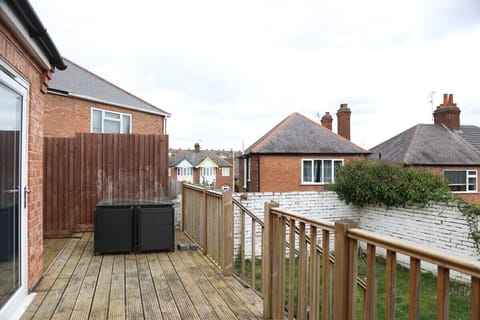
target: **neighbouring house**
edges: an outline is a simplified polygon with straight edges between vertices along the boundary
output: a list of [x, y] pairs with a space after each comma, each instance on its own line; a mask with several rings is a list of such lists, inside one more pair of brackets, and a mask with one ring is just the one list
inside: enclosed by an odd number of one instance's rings
[[193, 150], [178, 150], [169, 158], [169, 178], [174, 180], [181, 181], [213, 187], [217, 189], [228, 190], [232, 190], [234, 185], [234, 172], [232, 163], [221, 157], [209, 150], [200, 150], [200, 143], [195, 143]]
[[356, 159], [363, 159], [370, 155], [368, 151], [356, 145], [350, 141], [350, 119], [351, 111], [346, 104], [342, 104], [337, 113], [338, 125], [338, 134], [332, 132], [333, 117], [328, 112], [322, 117], [321, 124], [298, 113], [292, 113], [247, 149], [240, 159], [240, 190], [247, 192], [276, 192], [299, 191], [323, 191], [326, 184], [334, 182], [337, 167]]
[[66, 66], [54, 43], [30, 3], [25, 0], [0, 0], [0, 319], [12, 319], [23, 311], [23, 306], [32, 300], [28, 293], [41, 279], [43, 271], [43, 230], [42, 226], [43, 206], [43, 145], [45, 114], [45, 103], [47, 87], [55, 69], [64, 70]]
[[171, 114], [139, 98], [72, 62], [65, 59], [65, 63], [69, 67], [63, 72], [54, 74], [48, 86], [45, 109], [45, 136], [54, 137], [73, 137], [77, 133], [124, 133], [147, 134], [166, 134], [166, 120]]
[[445, 177], [449, 184], [451, 190], [469, 201], [480, 203], [480, 194], [478, 188], [478, 172], [480, 168], [480, 127], [473, 125], [460, 125], [460, 109], [453, 101], [453, 94], [444, 94], [442, 103], [434, 110], [434, 124], [418, 124], [407, 130], [372, 148], [370, 159], [379, 160], [402, 164], [406, 166], [422, 169], [429, 170]]

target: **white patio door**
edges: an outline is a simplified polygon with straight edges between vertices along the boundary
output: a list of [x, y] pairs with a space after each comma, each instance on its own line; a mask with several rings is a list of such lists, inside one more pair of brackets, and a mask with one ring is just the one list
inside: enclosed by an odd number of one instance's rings
[[26, 112], [28, 96], [27, 84], [23, 81], [19, 82], [16, 77], [0, 69], [0, 318], [7, 318], [18, 309], [19, 302], [23, 300], [27, 293], [27, 282], [26, 227], [26, 207], [24, 203], [24, 192], [26, 185]]

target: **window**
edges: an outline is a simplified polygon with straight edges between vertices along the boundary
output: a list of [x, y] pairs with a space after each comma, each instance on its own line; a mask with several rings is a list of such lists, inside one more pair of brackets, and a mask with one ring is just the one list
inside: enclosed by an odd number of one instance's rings
[[201, 170], [201, 175], [204, 176], [215, 176], [216, 174], [215, 170], [217, 169], [213, 167], [202, 167]]
[[303, 159], [302, 162], [302, 184], [324, 184], [334, 182], [336, 174], [336, 167], [343, 165], [343, 160], [329, 159]]
[[171, 177], [171, 167], [169, 167], [168, 170], [168, 176]]
[[91, 132], [96, 133], [131, 133], [131, 115], [115, 112], [100, 109], [92, 108], [91, 119]]
[[222, 176], [230, 176], [230, 168], [228, 167], [223, 167], [222, 170]]
[[477, 192], [477, 170], [459, 170], [455, 171], [444, 171], [444, 176], [447, 181], [452, 192]]
[[177, 168], [177, 175], [180, 176], [192, 176], [193, 172], [191, 167], [183, 168], [185, 167], [179, 167], [181, 168]]

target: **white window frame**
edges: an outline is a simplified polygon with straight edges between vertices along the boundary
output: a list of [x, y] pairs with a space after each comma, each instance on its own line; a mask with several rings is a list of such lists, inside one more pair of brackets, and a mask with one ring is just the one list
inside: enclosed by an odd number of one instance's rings
[[215, 177], [216, 175], [216, 168], [214, 167], [201, 167], [201, 175], [202, 177], [206, 176], [211, 177]]
[[[119, 122], [120, 126], [120, 132], [118, 133], [124, 134], [128, 134], [132, 133], [132, 115], [127, 113], [124, 113], [108, 110], [92, 107], [91, 110], [91, 123], [90, 132], [94, 133], [93, 128], [93, 117], [94, 111], [100, 111], [101, 113], [101, 132], [99, 133], [104, 133], [104, 126], [105, 120], [117, 122]], [[123, 128], [123, 118], [124, 116], [128, 116], [130, 121], [129, 126], [129, 132], [122, 132]], [[118, 114], [120, 117], [120, 119], [110, 118], [105, 115], [106, 112]]]
[[177, 176], [193, 176], [193, 168], [191, 167], [178, 167], [177, 170]]
[[[453, 193], [478, 193], [478, 171], [476, 170], [468, 170], [470, 169], [460, 170], [455, 169], [453, 170], [443, 170], [443, 175], [449, 186], [449, 187], [455, 185], [461, 185], [459, 184], [450, 184], [448, 180], [447, 180], [445, 176], [445, 172], [464, 172], [465, 174], [466, 181], [465, 186], [465, 191], [450, 191]], [[475, 178], [475, 190], [468, 190], [469, 182], [470, 177], [471, 178]]]
[[230, 176], [230, 167], [222, 167], [222, 175], [223, 177], [227, 177]]
[[[304, 185], [323, 185], [336, 182], [335, 181], [335, 162], [341, 162], [342, 167], [344, 164], [344, 159], [339, 159], [317, 158], [306, 158], [301, 160], [301, 184]], [[322, 163], [321, 167], [323, 171], [324, 165], [324, 161], [330, 161], [332, 162], [331, 173], [332, 180], [327, 182], [324, 181], [324, 176], [323, 174], [321, 175], [322, 181], [318, 182], [314, 182], [314, 177], [313, 172], [314, 162], [317, 161], [321, 161]], [[304, 181], [304, 164], [306, 161], [310, 161], [312, 165], [312, 181]]]

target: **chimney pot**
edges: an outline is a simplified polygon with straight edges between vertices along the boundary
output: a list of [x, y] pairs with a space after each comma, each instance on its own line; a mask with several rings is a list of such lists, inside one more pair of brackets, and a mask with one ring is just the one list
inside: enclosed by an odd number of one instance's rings
[[448, 104], [448, 95], [449, 94], [445, 93], [443, 95], [443, 104], [440, 105], [442, 106], [447, 106]]
[[200, 152], [200, 145], [199, 143], [195, 143], [194, 146], [194, 152], [196, 153]]

